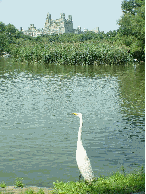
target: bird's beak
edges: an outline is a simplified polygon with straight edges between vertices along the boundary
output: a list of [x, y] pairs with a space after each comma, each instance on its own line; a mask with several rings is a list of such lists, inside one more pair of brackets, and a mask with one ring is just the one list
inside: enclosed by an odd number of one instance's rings
[[72, 113], [72, 114], [77, 115], [76, 113]]

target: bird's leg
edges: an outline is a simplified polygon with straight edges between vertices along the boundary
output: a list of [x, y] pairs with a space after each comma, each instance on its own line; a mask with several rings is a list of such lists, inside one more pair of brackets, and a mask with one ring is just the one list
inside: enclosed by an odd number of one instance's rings
[[79, 178], [79, 183], [82, 176], [80, 173]]

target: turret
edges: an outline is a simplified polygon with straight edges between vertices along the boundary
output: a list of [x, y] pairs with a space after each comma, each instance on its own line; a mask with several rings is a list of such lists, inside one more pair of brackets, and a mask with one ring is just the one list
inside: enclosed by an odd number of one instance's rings
[[80, 33], [81, 32], [81, 28], [82, 27], [78, 26], [77, 29]]
[[28, 31], [29, 30], [33, 31], [36, 30], [36, 27], [34, 27], [34, 24], [30, 24], [30, 27], [28, 27]]
[[61, 13], [60, 15], [62, 20], [65, 20], [65, 13]]
[[48, 13], [50, 12], [48, 12], [46, 20], [46, 24], [47, 23], [51, 24], [51, 14]]
[[68, 20], [72, 22], [72, 15], [68, 15]]

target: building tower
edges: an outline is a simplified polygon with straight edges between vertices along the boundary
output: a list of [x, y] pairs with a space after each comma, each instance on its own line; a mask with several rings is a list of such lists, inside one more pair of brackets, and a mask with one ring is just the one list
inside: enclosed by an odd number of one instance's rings
[[45, 24], [45, 27], [47, 27], [51, 25], [51, 14], [48, 13], [47, 16]]
[[72, 21], [72, 15], [68, 15], [68, 19], [71, 23]]
[[65, 21], [65, 13], [61, 13], [60, 15], [62, 20]]

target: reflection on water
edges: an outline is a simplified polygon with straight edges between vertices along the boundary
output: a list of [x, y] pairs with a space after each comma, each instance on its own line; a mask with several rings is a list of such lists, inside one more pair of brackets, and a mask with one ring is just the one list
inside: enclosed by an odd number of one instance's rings
[[79, 173], [75, 158], [76, 146], [79, 124], [79, 119], [71, 115], [72, 112], [81, 112], [83, 115], [83, 130], [82, 135], [83, 143], [91, 162], [95, 176], [108, 175], [114, 171], [120, 170], [122, 164], [128, 173], [139, 166], [144, 165], [144, 127], [145, 123], [144, 114], [144, 65], [137, 65], [137, 67], [129, 66], [116, 67], [112, 66], [62, 66], [52, 65], [48, 66], [40, 65], [16, 64], [11, 61], [4, 61], [0, 59], [0, 105], [1, 109], [0, 120], [0, 182], [4, 181], [9, 185], [13, 185], [16, 177], [24, 177], [24, 184], [31, 185], [51, 187], [53, 182], [57, 180], [68, 181], [73, 181], [78, 180]]

